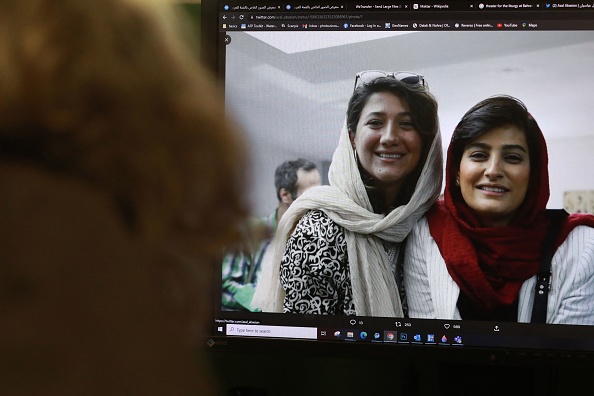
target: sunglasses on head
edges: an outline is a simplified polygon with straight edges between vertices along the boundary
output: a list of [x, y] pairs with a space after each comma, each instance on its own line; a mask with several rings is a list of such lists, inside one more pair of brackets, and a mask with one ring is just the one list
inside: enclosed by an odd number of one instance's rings
[[362, 71], [356, 74], [355, 84], [354, 89], [355, 89], [362, 84], [368, 84], [378, 78], [384, 77], [393, 78], [404, 83], [408, 85], [416, 85], [425, 86], [425, 82], [424, 77], [418, 74], [409, 72], [388, 72], [377, 70], [368, 70], [366, 71]]

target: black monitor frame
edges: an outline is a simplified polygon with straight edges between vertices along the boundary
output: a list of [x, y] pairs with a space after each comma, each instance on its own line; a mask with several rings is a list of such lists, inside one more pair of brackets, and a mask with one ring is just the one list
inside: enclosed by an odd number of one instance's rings
[[[495, 365], [513, 367], [594, 367], [594, 344], [587, 348], [576, 349], [571, 346], [573, 334], [582, 334], [585, 340], [590, 333], [594, 340], [594, 327], [588, 327], [557, 325], [516, 325], [520, 327], [529, 326], [534, 337], [531, 345], [526, 345], [526, 338], [520, 338], [514, 345], [499, 346], [489, 340], [483, 345], [451, 347], [403, 344], [385, 345], [385, 343], [357, 342], [340, 342], [321, 339], [313, 340], [285, 339], [228, 336], [216, 332], [213, 322], [213, 330], [207, 341], [210, 350], [217, 352], [259, 353], [285, 355], [365, 359], [422, 363], [431, 362], [468, 365]], [[202, 0], [201, 37], [201, 54], [203, 62], [219, 79], [220, 83], [224, 83], [223, 74], [224, 65], [218, 52], [217, 43], [224, 34], [219, 31], [219, 12], [217, 0]], [[268, 323], [286, 323], [286, 317], [278, 318], [283, 314], [263, 314], [243, 315], [231, 312], [227, 317], [241, 321], [260, 315]], [[318, 318], [305, 315], [295, 315], [288, 321], [296, 323], [313, 323], [317, 326], [322, 326], [326, 318]], [[432, 327], [449, 326], [455, 325], [455, 321], [441, 321], [437, 320], [432, 323]], [[476, 327], [479, 335], [488, 338], [483, 324], [471, 324]], [[590, 24], [594, 23], [592, 14], [588, 14], [579, 22]], [[379, 319], [365, 318], [366, 321], [378, 321], [379, 328], [383, 328]], [[220, 285], [220, 276], [215, 281], [215, 285]], [[347, 322], [341, 326], [348, 328]], [[217, 314], [213, 312], [213, 321]], [[555, 338], [556, 344], [550, 344]]]

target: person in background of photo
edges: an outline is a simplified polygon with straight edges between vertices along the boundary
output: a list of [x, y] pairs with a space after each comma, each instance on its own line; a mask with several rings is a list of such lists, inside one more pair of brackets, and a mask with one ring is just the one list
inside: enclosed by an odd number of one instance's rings
[[[594, 215], [569, 215], [561, 210], [546, 210], [549, 194], [548, 157], [545, 139], [538, 125], [521, 101], [509, 96], [494, 96], [478, 103], [465, 114], [455, 129], [448, 151], [446, 170], [445, 199], [437, 203], [417, 225], [407, 240], [404, 275], [410, 318], [460, 319], [523, 322], [542, 322], [558, 324], [594, 325]], [[553, 260], [542, 260], [548, 256]]]
[[237, 227], [245, 221], [248, 211], [242, 199], [245, 186], [244, 140], [225, 114], [222, 96], [211, 77], [198, 63], [194, 44], [184, 19], [168, 3], [148, 0], [27, 0], [4, 0], [0, 2], [0, 230], [0, 395], [219, 395], [214, 377], [199, 351], [204, 344], [211, 306], [212, 261], [221, 259], [221, 250], [239, 238]]
[[438, 126], [437, 103], [426, 87], [423, 77], [412, 73], [389, 73], [378, 71], [357, 73], [354, 91], [348, 105], [346, 120], [329, 171], [329, 185], [308, 189], [285, 213], [264, 262], [264, 266], [252, 305], [266, 312], [402, 317], [404, 313], [398, 286], [397, 260], [400, 245], [416, 222], [435, 201], [441, 191], [442, 171], [441, 140]]
[[278, 206], [270, 215], [260, 218], [251, 219], [244, 231], [244, 237], [239, 247], [225, 256], [222, 265], [222, 309], [227, 311], [244, 310], [251, 310], [251, 303], [261, 268], [261, 262], [275, 232], [279, 221], [292, 203], [308, 188], [321, 185], [321, 176], [315, 163], [305, 159], [300, 158], [295, 160], [287, 160], [276, 168], [274, 181], [278, 202]]

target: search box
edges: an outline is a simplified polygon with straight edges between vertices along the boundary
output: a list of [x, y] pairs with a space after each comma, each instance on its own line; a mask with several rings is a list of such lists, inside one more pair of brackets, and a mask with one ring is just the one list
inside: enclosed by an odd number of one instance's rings
[[260, 337], [279, 338], [313, 339], [317, 339], [317, 328], [313, 327], [300, 327], [278, 326], [248, 325], [226, 324], [226, 335], [231, 336]]

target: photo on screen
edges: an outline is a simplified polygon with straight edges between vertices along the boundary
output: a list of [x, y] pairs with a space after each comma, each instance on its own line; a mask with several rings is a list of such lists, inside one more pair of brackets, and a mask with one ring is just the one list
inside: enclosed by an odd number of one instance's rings
[[307, 31], [291, 32], [279, 31], [227, 32], [231, 42], [226, 46], [225, 67], [226, 102], [229, 110], [246, 131], [253, 170], [250, 191], [246, 192], [251, 204], [254, 217], [267, 217], [277, 207], [278, 201], [274, 185], [274, 173], [277, 166], [288, 159], [304, 158], [315, 163], [320, 171], [323, 185], [328, 183], [327, 173], [345, 118], [347, 103], [353, 91], [356, 73], [364, 70], [407, 71], [421, 74], [438, 103], [444, 156], [454, 128], [465, 112], [478, 102], [491, 96], [502, 94], [514, 96], [524, 102], [542, 130], [547, 141], [549, 157], [550, 192], [548, 208], [565, 208], [570, 212], [594, 212], [594, 199], [589, 197], [594, 185], [589, 165], [594, 147], [594, 131], [591, 127], [591, 105], [594, 101], [594, 31]]

